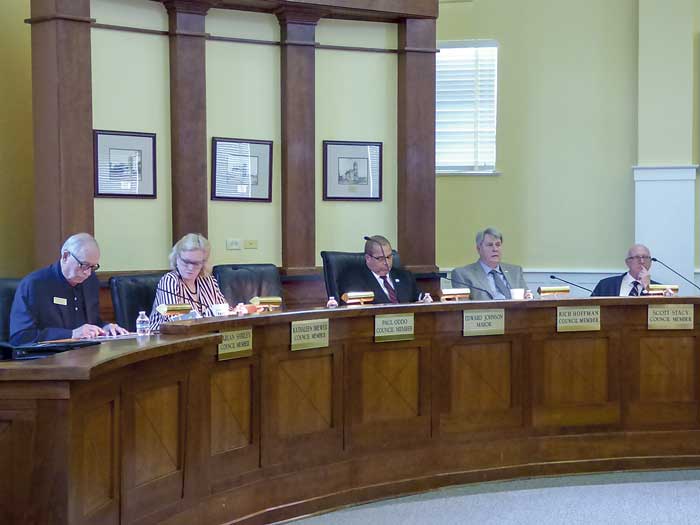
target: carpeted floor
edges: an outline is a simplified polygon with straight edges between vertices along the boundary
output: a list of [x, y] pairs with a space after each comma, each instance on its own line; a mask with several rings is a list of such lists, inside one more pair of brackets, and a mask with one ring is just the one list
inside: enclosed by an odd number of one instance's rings
[[494, 524], [530, 525], [583, 524], [639, 525], [646, 524], [687, 524], [700, 525], [700, 470], [618, 473], [535, 479], [477, 484], [439, 490], [423, 494], [377, 502], [343, 509], [290, 522], [294, 525], [348, 525], [363, 524], [400, 525], [429, 524], [433, 525]]

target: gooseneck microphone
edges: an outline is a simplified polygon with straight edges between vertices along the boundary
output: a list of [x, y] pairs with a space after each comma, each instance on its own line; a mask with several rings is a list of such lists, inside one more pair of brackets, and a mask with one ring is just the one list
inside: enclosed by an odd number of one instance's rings
[[666, 264], [662, 261], [654, 257], [650, 258], [653, 262], [657, 262], [671, 271], [693, 286], [697, 289], [700, 290], [700, 286], [699, 286], [695, 283], [687, 278], [677, 271]]
[[549, 275], [550, 279], [557, 280], [568, 284], [586, 291], [592, 294], [592, 290], [589, 289], [580, 285], [566, 280], [559, 277], [555, 275]]

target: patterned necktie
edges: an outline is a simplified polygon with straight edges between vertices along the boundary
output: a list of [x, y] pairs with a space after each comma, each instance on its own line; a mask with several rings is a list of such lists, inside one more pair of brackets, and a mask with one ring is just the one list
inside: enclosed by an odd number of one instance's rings
[[630, 291], [629, 296], [639, 296], [639, 294], [638, 285], [641, 284], [637, 281], [633, 281], [632, 285], [632, 289]]
[[494, 282], [495, 286], [498, 292], [503, 295], [506, 299], [510, 299], [511, 297], [510, 291], [501, 278], [498, 273], [495, 269], [488, 272], [492, 275]]
[[380, 276], [382, 280], [390, 302], [395, 304], [398, 303], [398, 300], [394, 289], [390, 283], [387, 276], [386, 275]]

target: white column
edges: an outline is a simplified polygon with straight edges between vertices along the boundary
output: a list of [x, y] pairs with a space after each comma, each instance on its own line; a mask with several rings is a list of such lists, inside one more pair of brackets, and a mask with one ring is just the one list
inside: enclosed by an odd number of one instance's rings
[[[695, 235], [695, 185], [697, 165], [683, 166], [637, 166], [633, 168], [635, 184], [635, 241], [649, 246], [653, 256], [662, 261], [689, 279], [694, 281]], [[653, 279], [664, 284], [681, 284], [680, 295], [700, 295], [699, 291], [658, 263], [653, 263], [652, 272]]]

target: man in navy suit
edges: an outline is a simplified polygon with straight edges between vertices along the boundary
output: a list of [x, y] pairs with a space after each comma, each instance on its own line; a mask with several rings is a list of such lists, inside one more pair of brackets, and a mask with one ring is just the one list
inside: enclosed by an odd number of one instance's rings
[[94, 273], [99, 268], [100, 250], [94, 238], [86, 233], [79, 233], [68, 238], [62, 246], [59, 260], [45, 268], [35, 271], [24, 278], [20, 283], [15, 294], [10, 316], [10, 343], [14, 345], [28, 344], [49, 340], [76, 338], [91, 338], [106, 334], [115, 335], [128, 333], [121, 327], [112, 323], [105, 324], [99, 317], [99, 282]]
[[640, 244], [636, 244], [629, 248], [625, 261], [629, 271], [624, 274], [603, 279], [597, 284], [591, 295], [592, 296], [636, 296], [647, 295], [649, 284], [659, 284], [651, 280], [650, 269], [652, 263], [650, 251], [645, 245]]
[[385, 237], [378, 235], [367, 238], [364, 249], [365, 266], [346, 269], [338, 278], [338, 287], [341, 298], [344, 293], [351, 292], [370, 291], [374, 292], [374, 304], [397, 303], [406, 303], [420, 301], [433, 302], [429, 295], [423, 296], [411, 272], [393, 267], [393, 258], [391, 244]]

